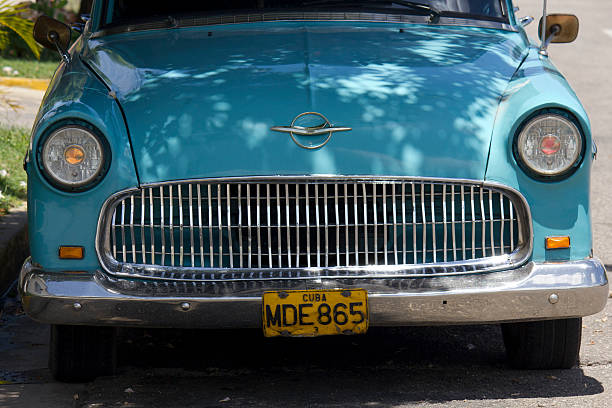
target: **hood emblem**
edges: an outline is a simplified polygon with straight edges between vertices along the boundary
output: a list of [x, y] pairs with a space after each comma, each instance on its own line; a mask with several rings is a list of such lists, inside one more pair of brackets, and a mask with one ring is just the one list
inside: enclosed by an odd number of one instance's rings
[[328, 143], [333, 133], [338, 132], [349, 131], [353, 129], [349, 127], [339, 127], [333, 126], [325, 116], [316, 112], [304, 112], [294, 118], [289, 126], [272, 126], [270, 130], [283, 133], [289, 133], [294, 142], [299, 146], [305, 149], [314, 150], [322, 147]]

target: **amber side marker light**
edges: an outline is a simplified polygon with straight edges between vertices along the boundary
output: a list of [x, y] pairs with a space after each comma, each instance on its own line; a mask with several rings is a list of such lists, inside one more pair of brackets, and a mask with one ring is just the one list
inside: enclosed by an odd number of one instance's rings
[[80, 246], [59, 246], [59, 259], [83, 259], [84, 255], [84, 248]]
[[559, 237], [547, 237], [546, 240], [546, 249], [563, 249], [570, 248], [570, 237], [568, 236], [563, 236]]

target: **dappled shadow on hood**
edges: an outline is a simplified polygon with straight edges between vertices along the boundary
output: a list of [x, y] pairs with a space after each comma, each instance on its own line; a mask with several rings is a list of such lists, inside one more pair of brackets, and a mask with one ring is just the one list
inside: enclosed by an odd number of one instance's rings
[[[146, 182], [193, 177], [228, 175], [333, 173], [340, 174], [384, 174], [483, 178], [491, 133], [499, 98], [522, 58], [524, 45], [519, 34], [486, 29], [412, 26], [400, 29], [394, 25], [366, 24], [358, 27], [336, 24], [287, 23], [274, 25], [259, 25], [179, 30], [137, 34], [93, 40], [88, 55], [91, 64], [112, 86], [125, 110], [141, 179]], [[305, 151], [296, 146], [287, 135], [270, 132], [270, 126], [287, 126], [295, 116], [306, 111], [321, 112], [335, 125], [352, 127], [353, 131], [334, 135], [330, 143], [317, 151]]]

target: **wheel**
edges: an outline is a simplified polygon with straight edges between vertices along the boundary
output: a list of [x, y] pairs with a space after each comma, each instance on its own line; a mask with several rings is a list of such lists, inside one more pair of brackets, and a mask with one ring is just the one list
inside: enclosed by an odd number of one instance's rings
[[83, 382], [90, 381], [99, 376], [114, 374], [117, 365], [116, 342], [116, 329], [111, 327], [85, 326], [52, 325], [50, 339], [49, 366], [53, 376], [57, 380], [67, 382]]
[[582, 324], [582, 318], [564, 319], [530, 322], [508, 323], [502, 324], [502, 331], [509, 364], [514, 368], [523, 369], [565, 369], [573, 367], [578, 361], [581, 340]]

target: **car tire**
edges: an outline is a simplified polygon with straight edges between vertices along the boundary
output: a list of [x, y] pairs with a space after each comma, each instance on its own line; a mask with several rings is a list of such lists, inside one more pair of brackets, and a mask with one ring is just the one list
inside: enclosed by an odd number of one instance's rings
[[115, 373], [117, 362], [116, 339], [116, 329], [111, 327], [59, 325], [51, 325], [49, 361], [49, 367], [54, 378], [59, 381], [68, 382], [83, 382], [90, 381], [99, 376], [111, 375]]
[[514, 368], [521, 369], [567, 369], [577, 365], [581, 341], [582, 323], [582, 318], [564, 319], [530, 322], [506, 323], [501, 325], [509, 365]]

